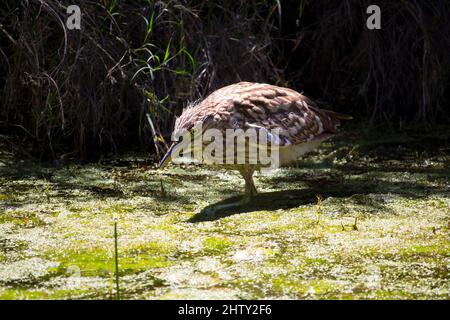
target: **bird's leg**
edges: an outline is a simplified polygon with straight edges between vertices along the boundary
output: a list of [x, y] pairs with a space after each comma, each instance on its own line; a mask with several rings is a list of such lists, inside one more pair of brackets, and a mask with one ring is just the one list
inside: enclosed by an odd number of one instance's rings
[[246, 166], [241, 169], [239, 169], [239, 171], [243, 177], [245, 182], [245, 187], [246, 199], [247, 201], [251, 201], [252, 199], [257, 193], [256, 187], [255, 187], [253, 178], [253, 174], [255, 170], [254, 168], [249, 166]]
[[253, 178], [253, 174], [255, 170], [254, 167], [246, 166], [239, 170], [245, 181], [245, 196], [240, 200], [236, 202], [229, 203], [217, 205], [212, 208], [210, 208], [205, 212], [209, 215], [214, 216], [218, 212], [227, 209], [239, 207], [246, 204], [250, 202], [257, 193], [257, 190], [254, 184]]

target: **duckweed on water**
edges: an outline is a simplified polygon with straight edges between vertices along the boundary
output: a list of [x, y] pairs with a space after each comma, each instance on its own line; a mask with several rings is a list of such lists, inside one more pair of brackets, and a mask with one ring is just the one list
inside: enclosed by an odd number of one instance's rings
[[372, 299], [421, 298], [450, 299], [448, 268], [450, 249], [449, 233], [450, 201], [449, 137], [441, 132], [440, 145], [425, 154], [407, 146], [421, 137], [416, 135], [407, 142], [391, 139], [387, 145], [381, 139], [349, 138], [327, 144], [293, 168], [276, 170], [272, 175], [255, 177], [260, 193], [252, 205], [210, 216], [201, 213], [204, 208], [227, 198], [241, 195], [243, 182], [237, 173], [196, 166], [173, 166], [161, 173], [150, 166], [138, 155], [83, 165], [43, 166], [25, 160], [21, 163], [9, 154], [1, 153], [0, 178], [0, 299], [64, 299], [93, 298], [108, 299], [115, 296], [111, 280], [114, 269], [113, 221], [118, 220], [120, 285], [122, 298], [200, 298]]

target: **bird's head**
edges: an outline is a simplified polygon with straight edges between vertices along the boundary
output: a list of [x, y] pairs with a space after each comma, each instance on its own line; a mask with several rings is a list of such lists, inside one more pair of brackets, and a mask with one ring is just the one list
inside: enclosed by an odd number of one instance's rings
[[171, 136], [171, 144], [168, 150], [160, 162], [159, 169], [163, 168], [171, 162], [176, 155], [179, 155], [181, 150], [185, 150], [190, 146], [191, 154], [194, 154], [199, 145], [195, 143], [191, 143], [203, 133], [211, 117], [210, 115], [203, 113], [199, 105], [194, 105], [186, 108], [180, 116], [176, 118], [174, 129]]

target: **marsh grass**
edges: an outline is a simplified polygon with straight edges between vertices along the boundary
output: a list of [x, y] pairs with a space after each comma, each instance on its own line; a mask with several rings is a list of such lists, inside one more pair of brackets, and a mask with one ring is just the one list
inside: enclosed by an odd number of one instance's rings
[[316, 195], [317, 202], [316, 205], [316, 214], [317, 218], [316, 223], [318, 226], [320, 223], [320, 218], [323, 212], [322, 209], [322, 196], [320, 195]]
[[119, 263], [118, 244], [118, 242], [117, 221], [115, 221], [114, 224], [114, 252], [115, 270], [115, 274], [116, 294], [116, 299], [120, 301], [120, 280]]

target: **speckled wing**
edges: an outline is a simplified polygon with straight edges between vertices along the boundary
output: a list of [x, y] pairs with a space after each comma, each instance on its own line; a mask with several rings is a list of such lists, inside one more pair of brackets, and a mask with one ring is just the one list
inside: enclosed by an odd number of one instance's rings
[[241, 82], [218, 90], [201, 102], [214, 106], [215, 112], [214, 117], [215, 127], [219, 124], [223, 128], [241, 128], [245, 130], [251, 128], [269, 130], [278, 128], [280, 137], [279, 146], [293, 145], [327, 137], [337, 132], [339, 121], [334, 112], [319, 109], [310, 99], [291, 89], [265, 84]]

